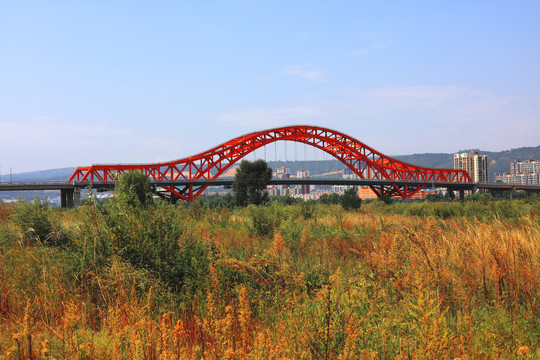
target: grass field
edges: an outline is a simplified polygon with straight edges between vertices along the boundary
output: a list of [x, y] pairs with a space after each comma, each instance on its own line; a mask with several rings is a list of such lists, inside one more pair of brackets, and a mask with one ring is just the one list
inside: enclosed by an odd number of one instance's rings
[[535, 200], [396, 204], [370, 203], [355, 211], [344, 211], [341, 206], [304, 203], [285, 206], [276, 202], [260, 207], [207, 209], [196, 203], [188, 207], [158, 204], [141, 207], [117, 201], [72, 209], [52, 209], [40, 203], [0, 205], [0, 359], [452, 359], [540, 359], [540, 200]]

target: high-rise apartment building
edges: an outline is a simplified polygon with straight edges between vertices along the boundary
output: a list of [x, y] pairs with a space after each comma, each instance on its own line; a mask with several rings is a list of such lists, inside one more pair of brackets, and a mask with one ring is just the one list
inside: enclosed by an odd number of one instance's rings
[[[310, 175], [308, 170], [302, 169], [296, 172], [296, 178], [300, 179], [304, 179], [309, 178]], [[310, 193], [310, 185], [306, 184], [302, 185], [300, 185], [300, 194], [304, 195]]]
[[524, 161], [515, 161], [510, 164], [510, 173], [505, 173], [496, 177], [496, 180], [505, 183], [519, 185], [536, 185], [540, 184], [540, 161], [530, 160]]
[[[286, 179], [290, 178], [290, 169], [285, 167], [281, 167], [276, 169], [276, 178], [279, 179]], [[277, 185], [276, 187], [279, 191], [281, 196], [289, 194], [287, 192], [287, 191], [289, 187], [288, 185]]]
[[515, 161], [510, 164], [510, 175], [524, 175], [535, 174], [540, 173], [540, 163], [539, 161], [531, 160], [528, 160], [524, 161]]
[[454, 154], [454, 169], [459, 170], [466, 170], [469, 174], [473, 182], [489, 182], [490, 163], [488, 155], [481, 155], [477, 152], [462, 153]]

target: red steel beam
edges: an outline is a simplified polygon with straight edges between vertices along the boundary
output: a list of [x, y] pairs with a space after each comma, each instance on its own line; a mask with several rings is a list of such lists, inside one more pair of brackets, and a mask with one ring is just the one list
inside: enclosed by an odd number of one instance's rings
[[[440, 169], [429, 168], [408, 164], [385, 155], [347, 135], [336, 131], [320, 127], [304, 125], [300, 126], [288, 126], [260, 131], [244, 135], [226, 142], [202, 153], [189, 157], [169, 162], [150, 164], [137, 164], [95, 165], [78, 168], [67, 182], [109, 183], [117, 181], [119, 175], [127, 171], [139, 170], [155, 182], [176, 180], [182, 178], [186, 180], [207, 179], [215, 179], [221, 175], [240, 159], [259, 148], [277, 141], [294, 141], [310, 145], [330, 154], [347, 166], [361, 178], [388, 180], [439, 182], [473, 182], [466, 170]], [[203, 192], [205, 187], [193, 191], [190, 186], [187, 194], [180, 194], [171, 187], [167, 187], [169, 191], [176, 196], [185, 200], [193, 200]], [[395, 186], [394, 193], [405, 198], [413, 195], [423, 187], [411, 188]], [[382, 190], [373, 189], [378, 196], [384, 195]]]

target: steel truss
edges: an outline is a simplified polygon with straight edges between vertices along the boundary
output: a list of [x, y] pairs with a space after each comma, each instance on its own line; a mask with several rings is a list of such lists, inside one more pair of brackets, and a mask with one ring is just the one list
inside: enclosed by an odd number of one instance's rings
[[[425, 168], [405, 163], [387, 156], [345, 134], [325, 128], [304, 125], [300, 126], [289, 126], [255, 132], [232, 139], [207, 151], [190, 157], [169, 162], [152, 164], [96, 165], [78, 168], [67, 182], [107, 183], [117, 181], [119, 175], [127, 171], [140, 170], [153, 181], [158, 182], [181, 180], [195, 180], [199, 179], [210, 180], [218, 178], [240, 159], [259, 148], [277, 141], [294, 141], [310, 145], [328, 153], [341, 162], [363, 179], [428, 182], [472, 182], [468, 173], [463, 170]], [[164, 185], [155, 191], [160, 196], [174, 200], [181, 199], [188, 201], [195, 200], [208, 186], [180, 186]], [[404, 199], [410, 197], [423, 188], [422, 185], [412, 186], [392, 184], [392, 185], [369, 186], [379, 196], [400, 196]]]

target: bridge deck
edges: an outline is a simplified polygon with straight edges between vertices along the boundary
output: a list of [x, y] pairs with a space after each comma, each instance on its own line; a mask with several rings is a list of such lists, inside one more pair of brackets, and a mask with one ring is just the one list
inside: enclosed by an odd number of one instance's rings
[[[512, 190], [540, 192], [540, 185], [495, 184], [489, 183], [438, 182], [405, 181], [389, 180], [349, 179], [319, 179], [308, 178], [304, 179], [271, 179], [269, 185], [347, 185], [358, 186], [381, 185], [390, 185], [395, 184], [399, 186], [406, 185], [423, 185], [427, 187], [446, 188], [456, 190], [466, 190], [483, 189], [493, 191], [508, 191]], [[113, 182], [104, 183], [96, 182], [92, 184], [75, 182], [26, 182], [22, 183], [0, 183], [0, 191], [21, 191], [44, 190], [66, 190], [78, 188], [111, 189], [115, 187]], [[233, 184], [234, 178], [219, 178], [214, 180], [199, 179], [190, 181], [186, 180], [168, 181], [151, 181], [151, 184], [157, 186], [163, 185], [168, 186], [185, 186], [189, 185], [198, 186], [229, 186]]]
[[[530, 192], [540, 192], [540, 185], [485, 184], [462, 182], [430, 182], [387, 180], [353, 179], [319, 179], [308, 178], [304, 179], [271, 179], [269, 185], [305, 185], [309, 184], [320, 185], [342, 185], [365, 186], [405, 186], [431, 188], [446, 188], [450, 191], [460, 191], [460, 200], [464, 200], [464, 191], [469, 190], [484, 189], [490, 191], [510, 191], [510, 199], [513, 191], [518, 190]], [[91, 187], [96, 190], [110, 190], [114, 189], [114, 182], [95, 183], [91, 184], [78, 182], [44, 182], [40, 183], [36, 182], [28, 182], [26, 183], [0, 183], [0, 191], [22, 191], [45, 190], [59, 190], [61, 193], [61, 201], [62, 207], [69, 207], [78, 206], [80, 202], [80, 193], [82, 189]], [[207, 180], [201, 179], [193, 180], [163, 181], [159, 182], [151, 180], [151, 184], [155, 187], [170, 186], [179, 187], [188, 187], [225, 186], [230, 186], [234, 183], [234, 178], [219, 178], [214, 180]]]

